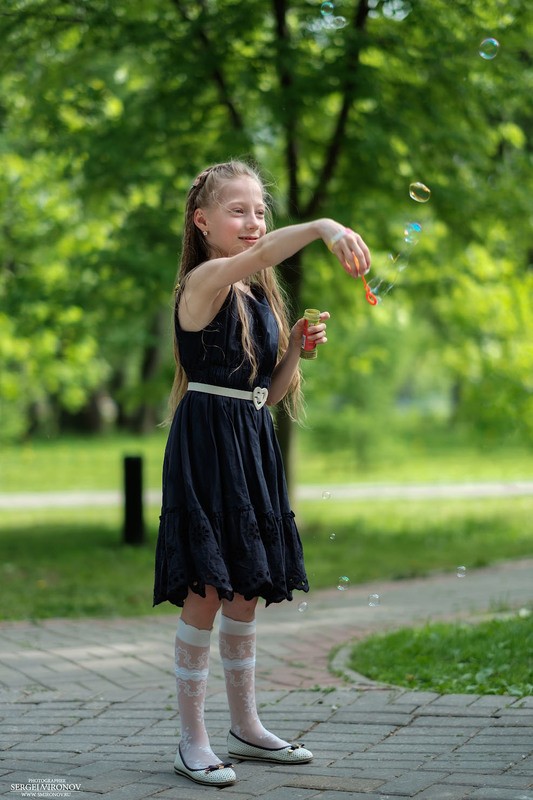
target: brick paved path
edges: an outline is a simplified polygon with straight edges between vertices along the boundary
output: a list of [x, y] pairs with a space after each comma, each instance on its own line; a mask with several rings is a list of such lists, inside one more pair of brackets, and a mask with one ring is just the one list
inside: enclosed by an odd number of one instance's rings
[[[316, 753], [312, 764], [294, 768], [245, 762], [237, 764], [238, 783], [222, 790], [199, 787], [172, 773], [172, 762], [177, 742], [172, 657], [176, 615], [110, 620], [51, 620], [41, 623], [5, 623], [0, 625], [0, 794], [16, 799], [24, 794], [14, 786], [50, 778], [62, 779], [72, 787], [71, 798], [147, 798], [191, 800], [223, 791], [225, 798], [272, 800], [326, 800], [414, 798], [428, 800], [533, 800], [533, 698], [435, 694], [406, 691], [373, 685], [344, 667], [345, 643], [372, 632], [433, 619], [471, 618], [496, 609], [530, 605], [533, 593], [533, 559], [470, 572], [460, 580], [453, 574], [417, 580], [353, 587], [343, 592], [335, 590], [306, 595], [307, 611], [297, 611], [300, 600], [258, 611], [258, 695], [265, 724], [286, 738], [301, 740]], [[225, 737], [229, 722], [221, 668], [214, 635], [207, 717], [214, 749], [225, 758]], [[327, 667], [331, 649], [341, 646], [334, 660], [335, 675]], [[380, 593], [380, 606], [368, 607], [368, 594]], [[49, 791], [32, 796], [53, 797]]]

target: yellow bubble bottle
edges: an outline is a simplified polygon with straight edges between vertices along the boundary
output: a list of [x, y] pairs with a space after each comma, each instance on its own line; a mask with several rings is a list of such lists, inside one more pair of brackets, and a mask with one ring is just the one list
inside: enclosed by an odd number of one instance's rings
[[317, 309], [306, 309], [304, 313], [304, 328], [300, 352], [300, 357], [304, 359], [315, 359], [317, 356], [317, 348], [315, 343], [309, 339], [307, 332], [309, 327], [316, 325], [320, 322], [320, 311]]

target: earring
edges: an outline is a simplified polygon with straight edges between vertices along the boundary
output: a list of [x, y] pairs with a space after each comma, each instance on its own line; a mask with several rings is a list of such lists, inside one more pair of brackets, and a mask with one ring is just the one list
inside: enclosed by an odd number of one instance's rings
[[208, 231], [207, 230], [203, 230], [202, 232], [204, 236], [207, 236], [208, 235]]

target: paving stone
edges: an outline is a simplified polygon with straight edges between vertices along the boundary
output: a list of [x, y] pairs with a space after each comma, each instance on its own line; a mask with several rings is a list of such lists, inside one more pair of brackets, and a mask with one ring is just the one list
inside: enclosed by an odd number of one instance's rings
[[69, 769], [68, 775], [73, 777], [85, 778], [89, 779], [100, 776], [104, 773], [121, 769], [123, 763], [119, 760], [113, 761], [106, 759], [104, 760], [100, 758], [92, 762]]
[[83, 784], [84, 790], [95, 792], [108, 792], [115, 789], [133, 784], [139, 783], [143, 776], [141, 772], [137, 769], [127, 769], [120, 768], [113, 770], [109, 770], [98, 776], [87, 780]]
[[525, 708], [529, 708], [533, 709], [533, 696], [529, 696], [516, 700], [512, 707]]
[[508, 790], [500, 788], [480, 788], [473, 791], [467, 796], [473, 800], [533, 800], [533, 791], [515, 790]]
[[416, 800], [466, 800], [466, 798], [470, 797], [470, 790], [465, 787], [455, 787], [435, 784], [425, 790], [416, 794]]
[[316, 800], [393, 800], [393, 798], [389, 796], [383, 796], [385, 795], [371, 793], [371, 794], [366, 793], [352, 792], [348, 793], [340, 791], [325, 791], [316, 795]]
[[410, 797], [437, 783], [446, 777], [446, 773], [413, 772], [402, 776], [386, 783], [380, 787], [380, 791], [384, 794], [400, 795]]
[[342, 777], [337, 777], [333, 774], [325, 776], [320, 776], [307, 774], [300, 777], [287, 777], [283, 785], [289, 787], [293, 787], [309, 789], [335, 790], [347, 792], [358, 791], [362, 792], [378, 788], [384, 783], [384, 780], [354, 777], [350, 778]]
[[489, 717], [479, 717], [475, 715], [470, 716], [466, 715], [462, 717], [455, 715], [446, 714], [445, 710], [441, 708], [442, 714], [436, 715], [423, 713], [415, 715], [411, 724], [423, 727], [430, 727], [433, 729], [441, 727], [465, 729], [470, 728], [471, 732], [477, 729], [492, 727], [496, 725], [498, 719]]
[[455, 706], [459, 708], [466, 708], [473, 704], [479, 697], [479, 695], [457, 694], [447, 694], [443, 695], [438, 695], [431, 704], [432, 709], [438, 706]]
[[507, 770], [510, 765], [509, 761], [488, 759], [484, 760], [483, 758], [473, 760], [441, 757], [435, 760], [425, 767], [429, 769], [444, 770], [450, 773], [466, 773], [470, 772], [475, 773], [483, 772], [487, 775], [493, 775]]
[[440, 694], [433, 692], [422, 692], [406, 691], [393, 700], [392, 705], [412, 705], [418, 707], [429, 704], [438, 698]]
[[[308, 800], [312, 798], [320, 797], [320, 793], [316, 790], [312, 790], [299, 787], [293, 787], [289, 788], [285, 786], [281, 786], [275, 788], [260, 795], [261, 800]], [[224, 789], [224, 798], [232, 797], [228, 793], [228, 789]], [[243, 794], [235, 795], [235, 797], [243, 798]], [[171, 800], [176, 800], [175, 794]], [[344, 795], [344, 800], [347, 800], [346, 795]], [[369, 800], [367, 795], [366, 800]], [[231, 789], [232, 787], [227, 787]], [[167, 798], [162, 799], [167, 800]]]
[[[329, 647], [367, 633], [352, 600], [329, 590], [317, 595], [315, 619], [311, 612], [303, 626], [287, 603], [258, 614], [258, 699], [264, 724], [285, 738], [304, 741], [316, 752], [313, 763], [300, 768], [240, 762], [236, 786], [224, 788], [224, 800], [360, 800], [384, 800], [407, 797], [424, 800], [530, 800], [533, 766], [531, 753], [532, 701], [506, 697], [450, 696], [385, 687], [331, 683], [326, 664]], [[179, 730], [171, 656], [176, 620], [169, 616], [127, 620], [48, 620], [41, 623], [0, 623], [0, 647], [10, 658], [0, 664], [0, 690], [3, 674], [16, 685], [5, 686], [0, 695], [0, 741], [10, 748], [0, 753], [2, 787], [14, 774], [27, 778], [53, 774], [71, 776], [83, 786], [75, 799], [196, 800], [206, 797], [206, 789], [173, 774], [172, 766]], [[405, 624], [423, 608], [428, 615], [453, 616], [451, 604], [472, 608], [474, 595], [453, 599], [458, 582], [442, 577], [389, 584], [390, 617], [373, 615], [371, 626]], [[221, 665], [214, 639], [206, 718], [213, 748], [225, 758], [229, 714]], [[485, 609], [497, 575], [513, 589], [530, 594], [531, 579], [522, 564], [472, 572], [472, 582], [459, 588], [468, 594], [477, 579]], [[366, 588], [352, 587], [364, 602]]]
[[495, 727], [518, 728], [522, 727], [529, 729], [533, 727], [533, 715], [530, 713], [524, 716], [510, 715], [504, 715], [496, 719], [494, 723]]
[[531, 779], [524, 776], [515, 776], [507, 772], [502, 775], [495, 775], [487, 776], [487, 774], [457, 773], [447, 776], [443, 783], [458, 784], [462, 784], [475, 787], [489, 786], [493, 788], [501, 787], [508, 789], [528, 789], [531, 785]]

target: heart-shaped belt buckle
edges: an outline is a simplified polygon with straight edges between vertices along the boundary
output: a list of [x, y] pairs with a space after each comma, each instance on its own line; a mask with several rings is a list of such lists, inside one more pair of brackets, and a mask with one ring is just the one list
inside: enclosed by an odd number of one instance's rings
[[257, 410], [261, 409], [266, 402], [268, 395], [268, 389], [260, 387], [255, 387], [252, 393], [252, 398], [254, 405]]

